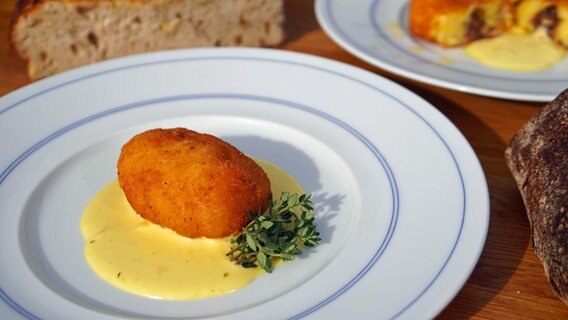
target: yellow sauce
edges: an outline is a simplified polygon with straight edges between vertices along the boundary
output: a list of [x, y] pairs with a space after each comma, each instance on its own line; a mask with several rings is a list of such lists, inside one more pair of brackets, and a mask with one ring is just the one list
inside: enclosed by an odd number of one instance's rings
[[[85, 239], [85, 256], [88, 263], [97, 275], [113, 285], [126, 291], [154, 298], [171, 299], [197, 299], [229, 293], [247, 285], [263, 272], [260, 268], [247, 269], [234, 264], [225, 255], [230, 249], [229, 239], [208, 239], [204, 238], [194, 239], [183, 237], [170, 230], [154, 224], [143, 219], [131, 208], [118, 183], [115, 179], [95, 195], [84, 211], [81, 223], [81, 230]], [[304, 193], [297, 181], [283, 170], [272, 164], [261, 161], [257, 161], [263, 168], [271, 180], [273, 197], [278, 199], [283, 191], [294, 193]]]
[[438, 63], [442, 65], [449, 66], [453, 65], [455, 62], [456, 61], [452, 59], [447, 57], [440, 57], [437, 61]]
[[539, 32], [530, 35], [513, 33], [494, 38], [475, 41], [468, 45], [465, 50], [468, 55], [487, 66], [508, 71], [531, 72], [545, 69], [564, 58], [565, 54], [565, 49], [555, 43], [548, 37]]
[[405, 35], [404, 31], [399, 23], [392, 23], [388, 25], [387, 28], [389, 30], [391, 35], [394, 39], [399, 40], [403, 39], [405, 36]]

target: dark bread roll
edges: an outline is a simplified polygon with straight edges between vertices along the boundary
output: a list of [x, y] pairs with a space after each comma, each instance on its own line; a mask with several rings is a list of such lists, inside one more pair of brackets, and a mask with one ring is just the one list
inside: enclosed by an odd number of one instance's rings
[[543, 108], [515, 134], [505, 152], [505, 159], [516, 181], [523, 199], [532, 231], [533, 247], [536, 254], [543, 263], [544, 269], [555, 294], [568, 305], [568, 90], [564, 90], [558, 97]]

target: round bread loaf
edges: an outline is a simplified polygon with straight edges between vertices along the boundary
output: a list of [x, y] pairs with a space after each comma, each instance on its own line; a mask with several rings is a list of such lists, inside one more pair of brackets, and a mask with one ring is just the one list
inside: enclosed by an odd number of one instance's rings
[[250, 221], [247, 214], [250, 210], [256, 213], [265, 211], [271, 199], [270, 182], [266, 174], [259, 165], [230, 144], [216, 137], [181, 128], [173, 129], [156, 129], [147, 131], [135, 136], [123, 146], [118, 162], [118, 177], [119, 183], [133, 209], [144, 218], [187, 237], [201, 237], [216, 238], [225, 237], [239, 232]]
[[525, 205], [531, 228], [533, 249], [543, 264], [545, 273], [548, 277], [554, 292], [561, 300], [568, 304], [568, 158], [568, 90], [564, 90], [552, 101], [545, 106], [530, 119], [513, 137], [505, 152], [505, 159], [516, 181]]

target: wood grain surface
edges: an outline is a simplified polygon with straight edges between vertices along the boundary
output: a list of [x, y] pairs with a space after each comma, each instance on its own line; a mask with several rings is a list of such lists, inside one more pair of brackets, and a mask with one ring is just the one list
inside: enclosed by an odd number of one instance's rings
[[[512, 136], [543, 104], [494, 99], [444, 89], [402, 78], [367, 64], [348, 53], [333, 42], [319, 26], [314, 15], [314, 0], [286, 0], [286, 7], [288, 40], [279, 49], [308, 53], [340, 61], [366, 69], [395, 81], [408, 88], [428, 101], [450, 119], [462, 132], [473, 147], [483, 166], [490, 190], [491, 219], [487, 241], [480, 260], [465, 286], [437, 318], [442, 319], [568, 319], [568, 307], [554, 296], [543, 272], [543, 267], [532, 251], [528, 222], [520, 194], [504, 161], [503, 154], [506, 145]], [[26, 76], [25, 65], [11, 49], [8, 40], [8, 23], [16, 0], [0, 0], [0, 96], [9, 93], [31, 82]], [[375, 304], [380, 307], [379, 300]]]

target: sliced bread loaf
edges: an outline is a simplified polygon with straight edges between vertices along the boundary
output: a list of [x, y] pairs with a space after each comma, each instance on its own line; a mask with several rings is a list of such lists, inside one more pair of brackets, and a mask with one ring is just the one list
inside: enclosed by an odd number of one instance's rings
[[11, 27], [11, 41], [20, 56], [28, 62], [28, 71], [30, 78], [37, 79], [79, 66], [110, 58], [151, 51], [180, 48], [214, 46], [271, 46], [279, 44], [284, 38], [283, 24], [284, 20], [283, 0], [20, 0], [13, 15]]

